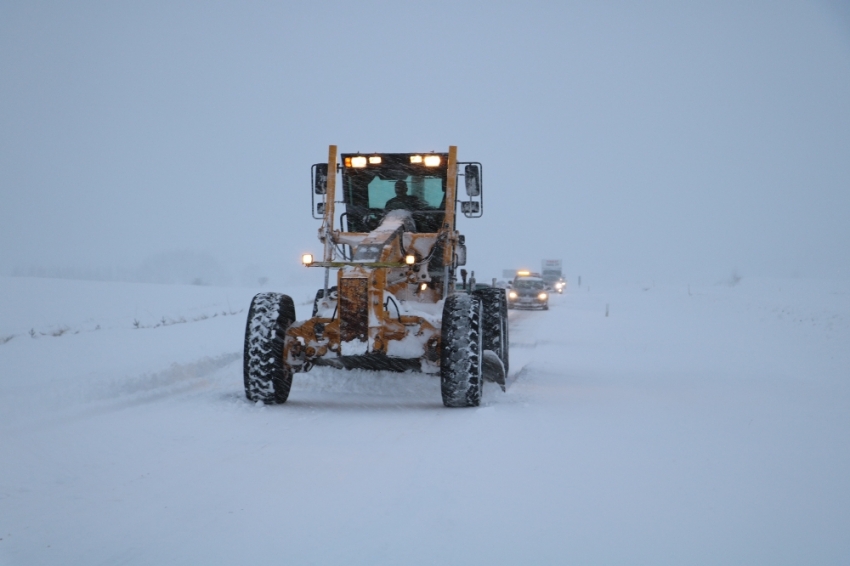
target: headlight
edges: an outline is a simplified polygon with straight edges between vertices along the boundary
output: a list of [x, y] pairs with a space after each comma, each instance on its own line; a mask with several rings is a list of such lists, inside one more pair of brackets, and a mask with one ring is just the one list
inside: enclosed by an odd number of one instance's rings
[[302, 257], [302, 263], [306, 266], [308, 266], [313, 263], [313, 255], [311, 254], [303, 254]]
[[436, 167], [440, 165], [441, 159], [439, 155], [428, 155], [424, 157], [424, 165], [427, 167]]
[[515, 291], [511, 291], [508, 293], [508, 297], [511, 299], [516, 299], [518, 296], [516, 292]]
[[355, 168], [361, 168], [366, 167], [367, 163], [367, 158], [364, 156], [356, 156], [351, 158], [351, 166]]
[[538, 295], [538, 299], [541, 300], [546, 300], [548, 296], [547, 293], [543, 292], [542, 292]]

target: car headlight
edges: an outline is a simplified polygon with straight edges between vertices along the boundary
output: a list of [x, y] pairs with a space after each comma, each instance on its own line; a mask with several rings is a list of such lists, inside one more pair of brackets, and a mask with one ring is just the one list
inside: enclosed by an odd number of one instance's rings
[[548, 296], [547, 293], [543, 292], [542, 292], [538, 295], [538, 299], [541, 300], [546, 300]]
[[516, 292], [515, 291], [511, 291], [508, 293], [508, 297], [511, 299], [516, 299], [518, 296]]

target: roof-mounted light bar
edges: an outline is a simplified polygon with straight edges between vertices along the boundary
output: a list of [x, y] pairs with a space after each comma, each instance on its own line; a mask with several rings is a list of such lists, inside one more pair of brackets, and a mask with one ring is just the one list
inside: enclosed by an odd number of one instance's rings
[[363, 168], [367, 166], [367, 164], [372, 165], [378, 165], [382, 164], [382, 157], [379, 155], [366, 156], [360, 155], [355, 156], [344, 157], [344, 166], [347, 168]]
[[[366, 156], [360, 154], [355, 156], [349, 156], [344, 158], [344, 166], [347, 168], [364, 168], [370, 165], [380, 165], [384, 162], [382, 156], [378, 155]], [[431, 154], [425, 155], [419, 154], [409, 155], [410, 164], [424, 165], [426, 167], [439, 167], [443, 161], [440, 155]]]

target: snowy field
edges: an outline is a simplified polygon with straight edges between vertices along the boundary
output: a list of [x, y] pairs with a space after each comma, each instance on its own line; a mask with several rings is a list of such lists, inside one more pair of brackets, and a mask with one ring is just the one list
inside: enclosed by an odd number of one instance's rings
[[[319, 369], [296, 376], [289, 403], [279, 407], [247, 403], [243, 395], [241, 352], [247, 306], [256, 289], [167, 286], [0, 277], [0, 565], [59, 564], [102, 565], [225, 564], [848, 564], [850, 555], [850, 282], [744, 279], [734, 285], [689, 286], [639, 285], [575, 287], [553, 299], [549, 312], [511, 311], [511, 370], [506, 394], [488, 383], [480, 409], [443, 409], [438, 378], [432, 376]], [[315, 287], [290, 289], [301, 319], [309, 314]]]

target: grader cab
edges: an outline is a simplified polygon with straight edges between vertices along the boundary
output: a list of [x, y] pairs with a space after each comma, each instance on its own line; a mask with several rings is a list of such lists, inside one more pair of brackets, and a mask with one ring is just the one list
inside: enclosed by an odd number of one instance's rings
[[[503, 288], [486, 288], [468, 292], [456, 287], [456, 270], [467, 262], [465, 239], [456, 229], [457, 209], [468, 218], [483, 216], [482, 164], [457, 162], [457, 148], [452, 145], [447, 153], [362, 153], [338, 155], [336, 146], [330, 146], [328, 161], [312, 166], [313, 217], [323, 220], [318, 235], [324, 249], [320, 260], [309, 253], [301, 258], [305, 266], [324, 269], [324, 285], [316, 294], [311, 318], [297, 322], [291, 297], [273, 292], [255, 295], [248, 314], [244, 358], [244, 380], [247, 399], [267, 403], [284, 403], [288, 398], [294, 374], [322, 365], [345, 369], [361, 368], [377, 370], [416, 371], [440, 375], [443, 404], [449, 407], [478, 406], [484, 380], [499, 383], [504, 391], [508, 362], [507, 302]], [[458, 178], [463, 176], [466, 198], [458, 198]]]

